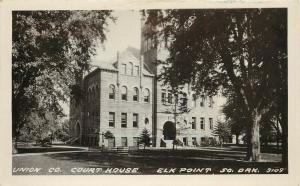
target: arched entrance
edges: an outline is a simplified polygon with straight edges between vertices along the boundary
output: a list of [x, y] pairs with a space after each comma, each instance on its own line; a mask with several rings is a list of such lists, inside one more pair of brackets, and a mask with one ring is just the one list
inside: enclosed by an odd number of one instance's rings
[[80, 137], [80, 132], [81, 128], [79, 122], [77, 122], [75, 126], [75, 135], [76, 137]]
[[163, 129], [164, 140], [175, 140], [176, 136], [176, 128], [174, 123], [170, 121], [168, 121], [164, 124]]

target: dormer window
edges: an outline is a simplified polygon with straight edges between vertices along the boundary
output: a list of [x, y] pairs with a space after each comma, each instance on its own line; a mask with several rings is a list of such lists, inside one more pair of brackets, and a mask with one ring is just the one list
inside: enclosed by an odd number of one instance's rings
[[129, 61], [128, 72], [127, 74], [132, 75], [133, 75], [133, 64], [134, 63], [130, 62]]
[[137, 76], [139, 75], [139, 66], [134, 66], [134, 74], [132, 75]]
[[121, 67], [121, 74], [126, 74], [126, 64], [122, 64]]

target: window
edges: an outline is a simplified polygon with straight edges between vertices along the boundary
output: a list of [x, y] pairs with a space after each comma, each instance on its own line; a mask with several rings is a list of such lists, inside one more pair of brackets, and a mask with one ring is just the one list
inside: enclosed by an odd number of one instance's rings
[[192, 142], [193, 146], [199, 146], [197, 145], [197, 141], [196, 137], [192, 137]]
[[213, 107], [213, 99], [210, 95], [209, 100], [209, 106], [208, 104], [209, 107]]
[[127, 89], [124, 85], [121, 89], [121, 99], [126, 101], [127, 99]]
[[164, 103], [166, 102], [166, 91], [167, 90], [163, 89], [161, 91], [161, 102]]
[[196, 117], [192, 117], [192, 123], [191, 121], [192, 127], [192, 129], [196, 129]]
[[[180, 102], [178, 102], [179, 100], [178, 94], [174, 94], [174, 103], [178, 103]], [[180, 104], [181, 104], [182, 103], [180, 103]]]
[[139, 137], [133, 137], [133, 146], [138, 146], [139, 144]]
[[201, 142], [204, 143], [205, 141], [205, 137], [201, 137]]
[[138, 125], [138, 114], [134, 113], [133, 116], [133, 127], [136, 127], [137, 129]]
[[185, 136], [183, 139], [184, 146], [188, 146], [188, 140]]
[[127, 147], [127, 137], [121, 137], [122, 147]]
[[213, 129], [213, 118], [209, 118], [209, 123], [210, 129]]
[[193, 106], [196, 107], [196, 95], [194, 94], [192, 95], [193, 101]]
[[149, 119], [147, 118], [145, 118], [145, 121], [144, 121], [146, 125], [149, 124]]
[[121, 126], [122, 128], [126, 128], [127, 126], [127, 113], [121, 113]]
[[109, 127], [115, 127], [115, 113], [113, 112], [109, 112]]
[[200, 128], [204, 130], [205, 130], [205, 122], [204, 117], [201, 117], [200, 120]]
[[122, 64], [121, 68], [121, 72], [122, 74], [126, 74], [126, 64]]
[[138, 101], [139, 97], [139, 92], [137, 87], [134, 87], [133, 100], [134, 101]]
[[134, 69], [134, 75], [137, 76], [139, 75], [139, 66], [135, 66]]
[[205, 99], [204, 95], [201, 95], [200, 106], [203, 107], [204, 107], [204, 103]]
[[133, 75], [133, 63], [131, 62], [129, 62], [128, 73], [126, 74]]
[[150, 101], [150, 93], [149, 89], [145, 89], [144, 94], [144, 102], [145, 102], [149, 103]]
[[169, 91], [168, 94], [168, 103], [172, 104], [172, 101], [173, 97], [171, 91]]
[[109, 99], [115, 99], [115, 86], [114, 85], [110, 85], [109, 88]]
[[188, 99], [187, 98], [187, 94], [185, 93], [182, 94], [181, 103], [182, 108], [183, 107], [187, 107]]

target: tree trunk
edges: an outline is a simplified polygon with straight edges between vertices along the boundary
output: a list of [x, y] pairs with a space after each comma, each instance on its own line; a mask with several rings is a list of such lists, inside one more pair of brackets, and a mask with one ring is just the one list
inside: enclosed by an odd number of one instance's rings
[[246, 160], [250, 160], [251, 154], [252, 145], [251, 140], [252, 136], [251, 135], [251, 130], [252, 126], [251, 123], [248, 123], [247, 128], [246, 135], [247, 151]]
[[259, 113], [258, 113], [257, 109], [255, 109], [252, 115], [253, 118], [251, 130], [251, 143], [250, 154], [249, 161], [253, 161], [256, 162], [260, 160], [260, 138], [259, 127], [261, 118], [261, 114]]
[[13, 146], [12, 153], [14, 154], [18, 153], [18, 136], [19, 136], [18, 132], [15, 132], [15, 140]]
[[287, 108], [285, 107], [283, 107], [281, 112], [282, 116], [282, 119], [280, 123], [281, 124], [282, 132], [282, 145], [281, 143], [282, 149], [282, 161], [287, 167], [288, 163], [288, 121]]
[[246, 160], [256, 162], [260, 160], [260, 138], [259, 127], [261, 118], [261, 114], [255, 109], [252, 113], [248, 124], [247, 131], [247, 151]]
[[239, 135], [236, 134], [236, 145], [240, 144], [239, 143]]
[[288, 128], [284, 127], [282, 129], [282, 145], [281, 143], [282, 151], [282, 161], [287, 167], [288, 159], [288, 138], [287, 129]]
[[175, 148], [175, 144], [174, 146], [175, 140], [173, 140], [173, 145], [172, 150], [176, 149]]

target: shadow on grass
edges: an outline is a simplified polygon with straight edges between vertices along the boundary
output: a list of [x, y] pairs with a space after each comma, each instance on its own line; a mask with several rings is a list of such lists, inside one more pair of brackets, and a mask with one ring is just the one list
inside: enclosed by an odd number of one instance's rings
[[56, 147], [26, 147], [22, 148], [18, 148], [18, 152], [19, 154], [28, 153], [37, 153], [50, 152], [67, 151], [73, 151], [82, 150], [84, 149], [76, 148], [72, 148]]
[[252, 162], [242, 161], [246, 156], [237, 154], [231, 153], [231, 156], [220, 153], [210, 154], [212, 153], [203, 152], [199, 154], [183, 151], [182, 152], [169, 150], [161, 151], [155, 151], [148, 150], [144, 151], [136, 151], [133, 153], [127, 154], [123, 154], [104, 152], [83, 152], [69, 153], [51, 154], [47, 155], [47, 156], [57, 160], [67, 160], [77, 162], [83, 162], [88, 167], [136, 167], [145, 168], [174, 167], [209, 167], [215, 169], [222, 167], [255, 167], [259, 168], [276, 167], [282, 167], [283, 165], [279, 162]]

